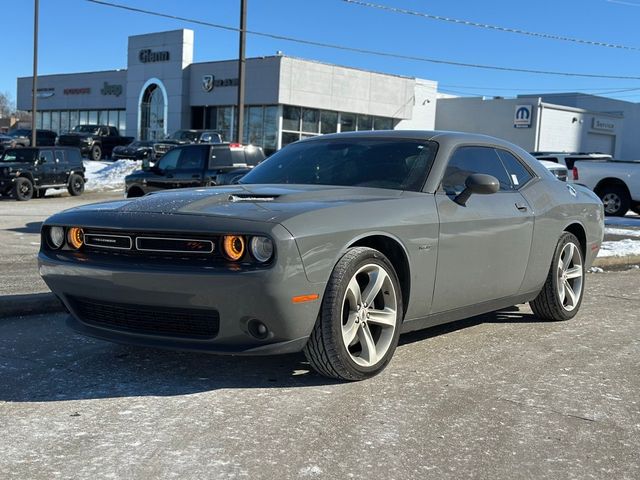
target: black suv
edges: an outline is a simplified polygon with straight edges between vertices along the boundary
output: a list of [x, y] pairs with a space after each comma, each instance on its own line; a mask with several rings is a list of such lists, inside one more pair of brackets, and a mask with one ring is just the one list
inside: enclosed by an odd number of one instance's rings
[[0, 157], [0, 195], [12, 195], [17, 200], [22, 201], [29, 200], [33, 197], [39, 198], [44, 197], [47, 188], [66, 188], [71, 195], [76, 196], [83, 193], [85, 180], [85, 170], [79, 149], [66, 147], [32, 147], [27, 148], [9, 148]]

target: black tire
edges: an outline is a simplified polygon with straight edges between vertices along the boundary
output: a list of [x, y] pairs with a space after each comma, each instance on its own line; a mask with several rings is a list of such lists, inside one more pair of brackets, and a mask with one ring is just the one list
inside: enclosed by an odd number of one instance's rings
[[632, 206], [631, 210], [637, 214], [640, 215], [640, 204], [634, 204], [636, 205]]
[[[304, 349], [305, 356], [313, 368], [322, 375], [342, 380], [355, 381], [369, 378], [381, 372], [389, 363], [397, 346], [403, 314], [402, 308], [402, 295], [399, 282], [394, 268], [387, 258], [380, 252], [371, 248], [357, 247], [348, 250], [335, 266], [325, 290], [320, 313], [313, 330]], [[384, 354], [371, 366], [361, 366], [352, 358], [353, 354], [348, 351], [342, 336], [343, 322], [346, 294], [349, 283], [361, 269], [369, 267], [381, 267], [387, 275], [393, 287], [396, 306], [395, 324], [393, 333], [389, 332], [385, 343], [389, 343]], [[390, 294], [381, 287], [375, 299], [374, 304]], [[375, 330], [370, 330], [376, 325], [366, 327], [373, 338]], [[378, 332], [378, 343], [382, 334]]]
[[[544, 285], [537, 297], [529, 303], [534, 314], [542, 320], [555, 321], [562, 321], [571, 319], [576, 315], [580, 308], [584, 293], [585, 274], [584, 263], [584, 257], [581, 245], [578, 239], [572, 233], [564, 232], [559, 240], [554, 253], [548, 275]], [[559, 276], [560, 260], [565, 247], [571, 243], [574, 245], [576, 254], [580, 257], [581, 275], [579, 278], [581, 282], [580, 290], [577, 300], [570, 310], [565, 306], [559, 291], [559, 285], [562, 280]]]
[[39, 198], [37, 199], [44, 198], [47, 190], [46, 188], [39, 188], [41, 189], [36, 189], [34, 193], [34, 198]]
[[82, 194], [84, 190], [84, 180], [81, 175], [75, 174], [71, 174], [69, 178], [68, 189], [69, 194], [73, 196], [78, 196]]
[[27, 201], [33, 198], [34, 193], [34, 189], [33, 184], [28, 178], [20, 177], [16, 179], [13, 190], [13, 195], [16, 200], [21, 201]]
[[605, 205], [605, 215], [610, 216], [616, 216], [620, 217], [626, 215], [631, 205], [631, 198], [629, 192], [625, 187], [618, 185], [606, 185], [598, 189], [598, 195]]
[[90, 159], [96, 161], [98, 161], [102, 159], [102, 150], [100, 146], [101, 145], [95, 145], [91, 148], [90, 155]]

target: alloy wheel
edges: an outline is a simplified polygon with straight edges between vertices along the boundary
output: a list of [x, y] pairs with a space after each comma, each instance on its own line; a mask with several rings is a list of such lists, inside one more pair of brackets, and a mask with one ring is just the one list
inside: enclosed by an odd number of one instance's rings
[[583, 268], [582, 257], [578, 246], [573, 243], [569, 242], [563, 248], [558, 261], [557, 276], [557, 284], [558, 292], [563, 309], [570, 311], [574, 310], [580, 301], [583, 287]]
[[357, 364], [363, 367], [372, 367], [384, 358], [392, 344], [396, 327], [398, 306], [397, 297], [392, 280], [387, 272], [382, 266], [375, 264], [367, 264], [360, 268], [352, 277], [347, 287], [342, 304], [342, 335], [343, 343], [351, 359]]
[[608, 193], [603, 196], [602, 200], [604, 207], [606, 213], [614, 213], [618, 211], [621, 207], [622, 200], [621, 200], [620, 196], [615, 193]]

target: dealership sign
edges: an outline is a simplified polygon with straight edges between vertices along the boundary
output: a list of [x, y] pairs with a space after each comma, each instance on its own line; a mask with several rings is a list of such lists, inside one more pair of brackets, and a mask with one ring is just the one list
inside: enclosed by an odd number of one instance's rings
[[223, 87], [236, 86], [239, 84], [239, 80], [236, 78], [216, 79], [214, 75], [210, 74], [202, 76], [202, 89], [206, 92], [210, 92], [216, 87]]
[[101, 94], [106, 96], [108, 95], [112, 95], [118, 97], [123, 93], [123, 86], [119, 84], [108, 84], [108, 82], [104, 82], [103, 88], [100, 91]]
[[139, 52], [138, 58], [141, 63], [149, 63], [166, 62], [170, 60], [170, 51], [161, 51], [155, 52], [150, 49], [144, 49]]
[[600, 130], [613, 131], [615, 128], [615, 123], [614, 123], [610, 120], [602, 118], [594, 117], [593, 119], [592, 128], [595, 129]]
[[64, 95], [80, 95], [89, 94], [91, 93], [91, 89], [89, 87], [85, 87], [83, 88], [65, 88], [63, 91]]
[[53, 88], [38, 88], [36, 94], [37, 98], [41, 98], [41, 99], [45, 98], [49, 98], [55, 95], [55, 89]]
[[515, 109], [514, 122], [514, 128], [530, 128], [532, 120], [532, 113], [533, 109], [532, 105], [517, 105]]

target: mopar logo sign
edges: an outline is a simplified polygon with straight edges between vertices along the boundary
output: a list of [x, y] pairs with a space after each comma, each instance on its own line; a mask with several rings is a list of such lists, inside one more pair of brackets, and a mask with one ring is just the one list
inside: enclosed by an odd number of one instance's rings
[[517, 105], [515, 109], [514, 124], [514, 128], [528, 128], [531, 126], [532, 116], [532, 105]]

